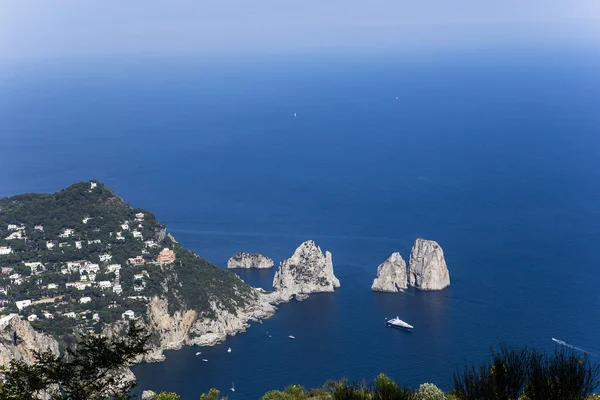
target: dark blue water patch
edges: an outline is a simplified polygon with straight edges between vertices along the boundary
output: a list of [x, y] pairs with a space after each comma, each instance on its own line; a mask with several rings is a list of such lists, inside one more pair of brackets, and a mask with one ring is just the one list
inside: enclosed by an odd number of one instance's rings
[[[229, 257], [240, 251], [261, 252], [278, 262], [290, 256], [300, 243], [311, 238], [331, 253], [342, 287], [334, 293], [313, 295], [306, 301], [283, 304], [274, 317], [214, 347], [169, 352], [164, 363], [136, 366], [140, 388], [175, 391], [190, 399], [215, 386], [232, 398], [257, 399], [264, 391], [296, 383], [314, 387], [334, 378], [369, 379], [382, 372], [413, 386], [429, 380], [445, 388], [457, 363], [484, 359], [490, 346], [502, 341], [551, 349], [553, 337], [600, 355], [596, 340], [600, 332], [597, 255], [600, 238], [600, 138], [597, 134], [600, 123], [600, 58], [594, 53], [557, 52], [507, 54], [365, 60], [277, 60], [221, 64], [200, 59], [79, 61], [71, 63], [18, 65], [15, 79], [0, 78], [0, 195], [58, 190], [78, 180], [100, 179], [133, 205], [151, 210], [184, 245], [224, 268]], [[369, 290], [378, 265], [396, 250], [407, 260], [414, 240], [420, 236], [438, 241], [444, 250], [451, 273], [452, 287], [440, 292], [373, 293]], [[236, 271], [246, 282], [269, 290], [275, 269], [263, 271]], [[416, 327], [411, 333], [386, 328], [384, 318], [398, 316]], [[235, 381], [236, 393], [227, 391]]]

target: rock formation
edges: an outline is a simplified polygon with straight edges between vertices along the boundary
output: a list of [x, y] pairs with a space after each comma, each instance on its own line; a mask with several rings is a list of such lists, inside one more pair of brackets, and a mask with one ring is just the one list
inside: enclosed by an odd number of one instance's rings
[[241, 268], [257, 268], [262, 269], [271, 268], [275, 265], [272, 259], [261, 254], [253, 254], [245, 252], [240, 252], [231, 257], [228, 261], [227, 266], [228, 269]]
[[377, 270], [377, 277], [373, 280], [372, 291], [397, 292], [407, 288], [407, 276], [406, 263], [398, 252], [394, 252], [387, 260], [380, 264]]
[[409, 261], [408, 280], [410, 285], [422, 290], [440, 290], [450, 285], [450, 281], [449, 272], [444, 257], [442, 249], [435, 241], [418, 238], [415, 242], [412, 248]]
[[281, 262], [273, 280], [273, 286], [278, 292], [282, 301], [286, 301], [298, 294], [304, 294], [320, 292], [333, 292], [335, 288], [340, 287], [339, 281], [335, 276], [333, 270], [332, 256], [330, 252], [323, 253], [319, 247], [311, 239], [301, 244], [295, 251], [293, 256]]
[[[277, 292], [267, 294], [256, 290], [256, 298], [243, 307], [239, 307], [234, 313], [224, 309], [215, 302], [211, 302], [211, 306], [216, 316], [211, 318], [196, 314], [194, 310], [175, 311], [172, 315], [169, 311], [167, 299], [156, 297], [152, 298], [148, 305], [146, 328], [151, 334], [151, 348], [150, 352], [136, 361], [155, 362], [164, 361], [163, 351], [179, 349], [186, 345], [193, 345], [210, 346], [223, 341], [229, 335], [234, 335], [247, 329], [250, 321], [258, 321], [271, 317], [276, 311], [276, 304], [281, 302]], [[119, 335], [127, 324], [122, 321], [106, 327], [103, 333], [108, 336]]]
[[0, 366], [7, 366], [11, 360], [22, 360], [30, 365], [34, 360], [34, 351], [51, 351], [54, 355], [59, 355], [59, 344], [55, 339], [48, 335], [35, 331], [29, 322], [14, 314], [0, 318]]

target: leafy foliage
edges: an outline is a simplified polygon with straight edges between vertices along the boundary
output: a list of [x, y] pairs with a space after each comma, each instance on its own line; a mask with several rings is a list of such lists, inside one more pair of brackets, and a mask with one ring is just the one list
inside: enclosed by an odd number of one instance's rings
[[76, 346], [68, 348], [65, 355], [57, 356], [49, 351], [35, 353], [35, 364], [29, 365], [22, 361], [12, 361], [8, 368], [2, 370], [6, 380], [0, 390], [0, 399], [33, 400], [45, 395], [50, 399], [70, 399], [75, 400], [98, 399], [126, 399], [130, 390], [134, 386], [134, 381], [127, 380], [122, 370], [129, 366], [135, 358], [147, 352], [147, 335], [132, 322], [125, 336], [114, 340], [88, 333], [82, 336]]
[[444, 392], [435, 385], [430, 383], [424, 383], [419, 386], [417, 391], [415, 400], [445, 400], [445, 396]]
[[180, 396], [173, 392], [162, 392], [154, 396], [153, 400], [177, 400], [181, 397]]
[[586, 400], [598, 385], [598, 379], [600, 372], [600, 366], [591, 362], [586, 354], [581, 357], [572, 350], [561, 347], [555, 349], [554, 353], [548, 354], [531, 349], [525, 348], [500, 346], [499, 350], [492, 350], [492, 359], [483, 363], [478, 367], [472, 366], [466, 367], [462, 372], [458, 371], [454, 373], [451, 395], [458, 400], [478, 400], [482, 399], [497, 400], [514, 400], [518, 399], [537, 400]]

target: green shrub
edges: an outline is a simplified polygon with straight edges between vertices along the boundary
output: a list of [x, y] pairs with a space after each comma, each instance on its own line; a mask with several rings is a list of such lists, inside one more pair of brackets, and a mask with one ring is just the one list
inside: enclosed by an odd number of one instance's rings
[[446, 398], [443, 391], [439, 389], [436, 385], [429, 383], [425, 383], [420, 385], [416, 393], [416, 400], [445, 400]]
[[392, 380], [384, 374], [379, 374], [374, 381], [374, 386], [372, 391], [374, 400], [410, 400], [415, 399], [415, 395], [412, 391], [400, 387]]
[[180, 396], [173, 392], [161, 392], [154, 397], [154, 400], [177, 400], [181, 397]]

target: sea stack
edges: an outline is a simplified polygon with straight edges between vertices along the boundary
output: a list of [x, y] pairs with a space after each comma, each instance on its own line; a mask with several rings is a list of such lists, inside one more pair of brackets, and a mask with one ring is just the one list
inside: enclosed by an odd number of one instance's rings
[[407, 288], [407, 274], [406, 263], [398, 252], [394, 252], [387, 260], [380, 264], [377, 270], [377, 276], [374, 280], [371, 288], [373, 291], [392, 292], [399, 292]]
[[333, 292], [335, 288], [340, 287], [340, 282], [335, 276], [333, 270], [332, 256], [330, 252], [323, 253], [319, 247], [311, 239], [301, 244], [290, 258], [283, 260], [280, 264], [273, 281], [273, 287], [281, 293], [282, 297], [288, 299], [298, 294], [305, 294], [321, 292]]
[[241, 252], [234, 255], [228, 260], [227, 265], [227, 269], [246, 268], [250, 268], [265, 269], [272, 268], [274, 264], [273, 260], [270, 258], [261, 254], [257, 254], [244, 252]]
[[412, 248], [409, 261], [408, 278], [408, 284], [422, 290], [440, 290], [450, 286], [450, 279], [449, 272], [444, 257], [443, 251], [437, 242], [418, 238], [415, 242]]

